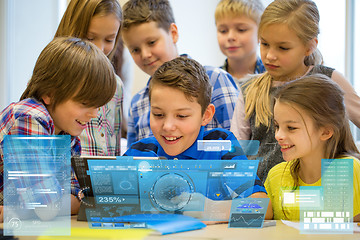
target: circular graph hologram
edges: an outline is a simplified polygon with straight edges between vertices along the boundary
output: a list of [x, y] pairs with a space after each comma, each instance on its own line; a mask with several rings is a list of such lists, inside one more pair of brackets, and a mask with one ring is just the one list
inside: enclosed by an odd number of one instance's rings
[[191, 196], [194, 191], [193, 185], [182, 175], [178, 173], [168, 173], [159, 177], [154, 183], [151, 189], [150, 193], [150, 197], [155, 207], [159, 208], [166, 211], [175, 211], [180, 210], [186, 206], [189, 202], [191, 200]]

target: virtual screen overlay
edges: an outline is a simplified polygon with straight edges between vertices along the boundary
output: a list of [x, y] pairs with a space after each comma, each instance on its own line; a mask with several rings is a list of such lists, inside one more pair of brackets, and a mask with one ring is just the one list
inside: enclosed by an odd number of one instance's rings
[[3, 202], [4, 206], [4, 236], [15, 235], [19, 236], [24, 235], [70, 235], [70, 189], [71, 167], [70, 136], [23, 136], [9, 135], [5, 137], [3, 144], [4, 168]]
[[290, 210], [299, 209], [301, 234], [353, 234], [353, 159], [323, 159], [322, 163], [321, 186], [302, 186], [296, 190], [292, 190], [291, 187], [281, 189], [281, 193], [283, 206]]
[[[88, 220], [90, 227], [112, 228], [117, 227], [125, 228], [130, 227], [146, 227], [144, 223], [133, 223], [126, 224], [126, 221], [140, 215], [155, 220], [161, 215], [168, 214], [175, 214], [191, 216], [204, 221], [230, 221], [232, 200], [236, 198], [246, 198], [252, 194], [259, 160], [239, 160], [235, 159], [227, 160], [214, 160], [210, 159], [202, 160], [171, 160], [155, 158], [123, 157], [83, 157], [72, 158], [72, 163], [75, 169], [84, 196], [78, 220]], [[253, 149], [259, 144], [246, 144], [243, 148], [239, 148], [239, 143], [234, 144], [229, 141], [198, 141], [198, 151], [214, 152], [219, 151], [227, 151], [241, 155], [257, 152]], [[249, 211], [242, 214], [249, 214]]]
[[116, 221], [115, 217], [121, 217], [136, 214], [185, 214], [207, 221], [228, 221], [230, 213], [223, 212], [220, 205], [223, 203], [225, 208], [230, 206], [233, 198], [246, 198], [252, 193], [258, 164], [257, 160], [160, 160], [134, 159], [130, 157], [117, 157], [117, 160], [106, 160], [86, 159], [89, 167], [88, 173], [91, 180], [91, 187], [87, 188], [92, 190], [93, 197], [85, 197], [83, 200], [86, 206], [86, 217], [89, 222], [99, 222], [92, 226], [98, 226], [103, 221]]

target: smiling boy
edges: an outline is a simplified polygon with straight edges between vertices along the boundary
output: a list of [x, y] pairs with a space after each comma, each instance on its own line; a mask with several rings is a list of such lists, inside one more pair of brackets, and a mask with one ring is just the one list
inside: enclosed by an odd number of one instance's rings
[[[154, 74], [149, 86], [149, 95], [151, 107], [150, 120], [151, 129], [155, 137], [145, 138], [131, 145], [124, 155], [128, 156], [151, 157], [164, 157], [168, 159], [218, 160], [225, 160], [234, 159], [245, 160], [247, 159], [243, 152], [234, 135], [228, 130], [217, 128], [211, 130], [205, 131], [204, 126], [210, 122], [215, 112], [214, 105], [210, 103], [211, 95], [211, 86], [207, 75], [204, 68], [194, 60], [183, 57], [178, 57], [162, 65]], [[212, 152], [198, 150], [198, 140], [230, 140], [237, 151], [229, 151], [227, 150]], [[257, 176], [254, 185], [246, 195], [254, 197], [267, 197], [266, 192], [259, 178]], [[271, 218], [271, 206], [266, 218]], [[228, 192], [223, 199], [232, 195]]]
[[[124, 18], [122, 32], [123, 39], [129, 50], [135, 62], [140, 69], [151, 76], [162, 64], [179, 56], [176, 44], [179, 37], [177, 27], [169, 1], [165, 0], [129, 0], [123, 7]], [[206, 72], [209, 78], [212, 89], [211, 102], [214, 106], [216, 110], [213, 118], [204, 126], [206, 130], [218, 128], [230, 129], [230, 122], [238, 95], [238, 91], [236, 83], [229, 74], [219, 68], [205, 66]], [[128, 147], [134, 142], [153, 135], [150, 126], [150, 117], [149, 84], [152, 82], [151, 77], [144, 89], [139, 92], [133, 97], [129, 115], [127, 141], [128, 139]]]
[[[116, 80], [112, 65], [103, 53], [92, 43], [76, 38], [65, 38], [56, 38], [47, 45], [41, 53], [35, 65], [32, 76], [19, 102], [12, 103], [3, 110], [0, 115], [0, 205], [3, 204], [3, 152], [4, 138], [8, 135], [71, 135], [71, 155], [80, 155], [81, 151], [80, 141], [78, 137], [87, 126], [88, 122], [97, 115], [98, 108], [111, 100], [116, 88]], [[80, 203], [76, 197], [80, 189], [74, 173], [72, 171], [71, 186], [71, 213], [77, 213]], [[36, 166], [40, 170], [49, 168], [48, 164]], [[58, 194], [52, 194], [50, 199], [57, 199]], [[2, 206], [0, 206], [0, 213], [2, 212]]]

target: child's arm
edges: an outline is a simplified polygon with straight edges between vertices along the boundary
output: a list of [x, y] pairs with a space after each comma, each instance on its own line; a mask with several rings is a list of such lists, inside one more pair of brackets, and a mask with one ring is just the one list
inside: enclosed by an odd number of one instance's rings
[[346, 110], [349, 116], [349, 118], [359, 129], [360, 127], [360, 98], [355, 91], [351, 85], [345, 78], [342, 74], [335, 70], [332, 75], [331, 79], [335, 81], [342, 89], [344, 92], [344, 98]]
[[230, 129], [234, 134], [238, 140], [249, 140], [251, 135], [250, 122], [245, 117], [245, 107], [244, 98], [242, 92], [241, 90], [234, 110], [234, 114], [231, 123], [231, 129]]
[[[269, 205], [268, 203], [267, 211], [265, 215], [265, 220], [269, 220], [273, 219], [273, 212], [272, 207], [271, 200], [269, 200]], [[269, 198], [267, 194], [264, 192], [258, 192], [253, 194], [249, 197], [254, 198]]]

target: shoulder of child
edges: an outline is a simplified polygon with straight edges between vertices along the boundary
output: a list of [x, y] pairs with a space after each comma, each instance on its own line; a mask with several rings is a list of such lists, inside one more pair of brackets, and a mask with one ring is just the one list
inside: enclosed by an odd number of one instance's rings
[[235, 136], [231, 131], [221, 128], [213, 128], [215, 129], [208, 130], [204, 132], [204, 140], [237, 140]]
[[30, 98], [28, 98], [13, 104], [13, 108], [12, 111], [14, 115], [15, 119], [16, 118], [27, 116], [33, 116], [33, 117], [45, 120], [49, 120], [52, 118], [51, 117], [48, 111], [44, 105], [40, 101]]

